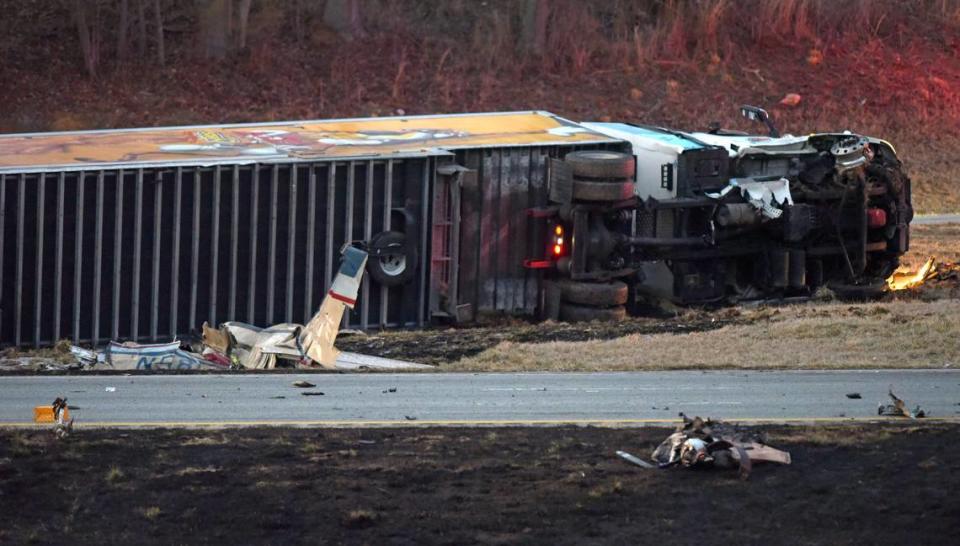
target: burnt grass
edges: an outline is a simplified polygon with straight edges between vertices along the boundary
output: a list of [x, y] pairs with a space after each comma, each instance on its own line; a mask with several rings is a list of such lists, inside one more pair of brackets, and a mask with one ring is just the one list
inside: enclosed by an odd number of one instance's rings
[[644, 470], [613, 456], [619, 448], [644, 456], [669, 432], [665, 429], [515, 428], [291, 429], [263, 428], [212, 430], [80, 430], [58, 442], [49, 431], [0, 431], [0, 543], [94, 544], [259, 543], [432, 544], [650, 544], [654, 543], [819, 544], [937, 544], [960, 531], [960, 461], [952, 455], [960, 449], [959, 426], [929, 424], [924, 426], [765, 427], [771, 444], [792, 452], [793, 466], [757, 465], [748, 482], [739, 481], [735, 470]]
[[452, 328], [439, 328], [411, 331], [394, 331], [368, 335], [339, 336], [335, 345], [341, 350], [423, 363], [441, 365], [477, 354], [502, 342], [527, 343], [541, 343], [555, 341], [581, 341], [613, 339], [633, 334], [646, 334], [685, 333], [710, 330], [730, 325], [750, 322], [752, 319], [743, 318], [738, 310], [732, 308], [716, 312], [689, 311], [681, 316], [635, 317], [619, 322], [605, 323], [594, 322], [590, 323], [529, 322], [513, 319], [480, 326]]

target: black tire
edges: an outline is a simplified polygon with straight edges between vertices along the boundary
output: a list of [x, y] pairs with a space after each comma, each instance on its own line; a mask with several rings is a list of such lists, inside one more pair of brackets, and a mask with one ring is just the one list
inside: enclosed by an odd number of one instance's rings
[[397, 286], [407, 283], [413, 278], [416, 269], [417, 255], [415, 248], [407, 243], [405, 234], [394, 231], [386, 231], [374, 236], [369, 245], [370, 256], [367, 262], [367, 270], [373, 280], [383, 286]]
[[578, 201], [611, 202], [617, 202], [632, 198], [634, 194], [634, 186], [630, 181], [608, 182], [573, 180], [573, 200]]
[[600, 307], [624, 305], [628, 299], [628, 287], [623, 281], [613, 280], [608, 282], [587, 282], [563, 281], [559, 283], [562, 301], [575, 304]]
[[568, 153], [565, 157], [565, 161], [571, 166], [574, 178], [581, 177], [599, 179], [632, 179], [634, 175], [635, 163], [633, 156], [624, 153], [599, 150], [585, 150]]
[[560, 320], [567, 322], [588, 322], [592, 321], [609, 322], [614, 322], [623, 320], [627, 317], [625, 307], [621, 306], [607, 307], [594, 307], [578, 305], [566, 302], [562, 302], [560, 308]]
[[867, 301], [879, 299], [885, 294], [887, 285], [885, 279], [873, 279], [858, 285], [836, 282], [827, 283], [827, 287], [842, 301]]

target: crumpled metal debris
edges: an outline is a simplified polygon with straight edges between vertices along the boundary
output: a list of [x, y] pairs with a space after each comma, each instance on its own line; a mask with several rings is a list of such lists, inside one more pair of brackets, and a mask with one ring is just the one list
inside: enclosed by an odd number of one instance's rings
[[342, 258], [339, 270], [319, 309], [306, 326], [287, 323], [279, 324], [263, 329], [245, 323], [233, 322], [223, 323], [218, 330], [205, 323], [203, 327], [203, 338], [205, 349], [224, 355], [231, 361], [236, 361], [240, 366], [250, 369], [271, 369], [279, 366], [294, 367], [306, 367], [319, 366], [334, 370], [340, 351], [333, 347], [345, 309], [354, 308], [367, 259], [367, 252], [347, 244], [341, 252]]
[[224, 370], [230, 368], [222, 363], [205, 358], [201, 355], [182, 349], [179, 341], [156, 344], [140, 344], [131, 342], [119, 343], [111, 341], [104, 352], [104, 363], [109, 369], [122, 370], [179, 370], [202, 369]]
[[783, 215], [783, 206], [794, 204], [790, 191], [789, 180], [785, 178], [772, 181], [758, 181], [747, 178], [742, 179], [733, 178], [728, 185], [719, 192], [705, 194], [711, 199], [721, 199], [731, 192], [739, 190], [743, 199], [749, 203], [765, 217], [771, 219], [776, 219]]
[[698, 417], [691, 419], [681, 413], [682, 422], [675, 431], [656, 448], [652, 451], [652, 458], [662, 469], [675, 466], [696, 467], [739, 468], [740, 478], [744, 480], [748, 479], [754, 462], [773, 462], [783, 464], [791, 464], [790, 453], [766, 445], [764, 435], [742, 430], [729, 424]]
[[631, 463], [640, 467], [650, 469], [654, 469], [658, 467], [625, 451], [618, 450], [616, 453], [618, 456]]
[[37, 423], [52, 423], [54, 426], [53, 431], [58, 439], [62, 439], [68, 436], [72, 432], [74, 419], [69, 416], [69, 408], [66, 398], [57, 397], [51, 405], [47, 406], [38, 406], [34, 408], [34, 421]]
[[52, 404], [55, 422], [54, 428], [54, 432], [58, 439], [62, 439], [68, 436], [72, 432], [74, 421], [74, 417], [67, 420], [68, 412], [67, 399], [58, 397]]
[[321, 367], [329, 369], [354, 369], [375, 368], [386, 369], [433, 368], [430, 366], [350, 353], [341, 353], [334, 345], [345, 310], [355, 305], [367, 259], [367, 252], [347, 244], [341, 251], [342, 259], [339, 270], [319, 309], [306, 326], [298, 324], [285, 323], [263, 328], [240, 322], [224, 322], [217, 329], [205, 322], [202, 326], [202, 345], [189, 347], [176, 340], [167, 343], [153, 344], [121, 343], [111, 342], [103, 354], [77, 347], [69, 347], [80, 368], [97, 369], [104, 367], [123, 370], [194, 369], [222, 370], [233, 369], [272, 369], [278, 367]]
[[892, 391], [892, 386], [888, 392], [888, 394], [893, 403], [885, 405], [882, 403], [878, 404], [878, 415], [883, 416], [905, 417], [913, 419], [922, 418], [926, 416], [925, 411], [921, 409], [918, 404], [913, 410], [909, 410], [904, 400], [897, 397]]
[[940, 262], [934, 257], [930, 257], [917, 271], [911, 271], [907, 268], [901, 268], [893, 272], [886, 281], [888, 290], [895, 291], [917, 288], [931, 281], [946, 281], [951, 279], [955, 280], [960, 278], [960, 263]]

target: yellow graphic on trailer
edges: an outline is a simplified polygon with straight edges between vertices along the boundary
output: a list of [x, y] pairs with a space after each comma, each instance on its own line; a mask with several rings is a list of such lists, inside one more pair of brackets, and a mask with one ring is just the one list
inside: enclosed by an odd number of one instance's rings
[[89, 168], [94, 165], [114, 165], [123, 166], [151, 163], [243, 162], [290, 159], [321, 159], [385, 157], [398, 154], [418, 154], [441, 150], [491, 146], [519, 146], [611, 142], [615, 140], [547, 112], [448, 115], [237, 125], [213, 127], [145, 129], [17, 135], [0, 135], [0, 170], [9, 172], [29, 168]]

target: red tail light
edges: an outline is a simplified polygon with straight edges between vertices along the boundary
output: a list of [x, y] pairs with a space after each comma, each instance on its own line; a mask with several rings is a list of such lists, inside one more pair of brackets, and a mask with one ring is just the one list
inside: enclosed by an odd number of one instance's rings
[[871, 207], [867, 209], [867, 221], [869, 228], [874, 229], [884, 227], [887, 222], [886, 210]]

